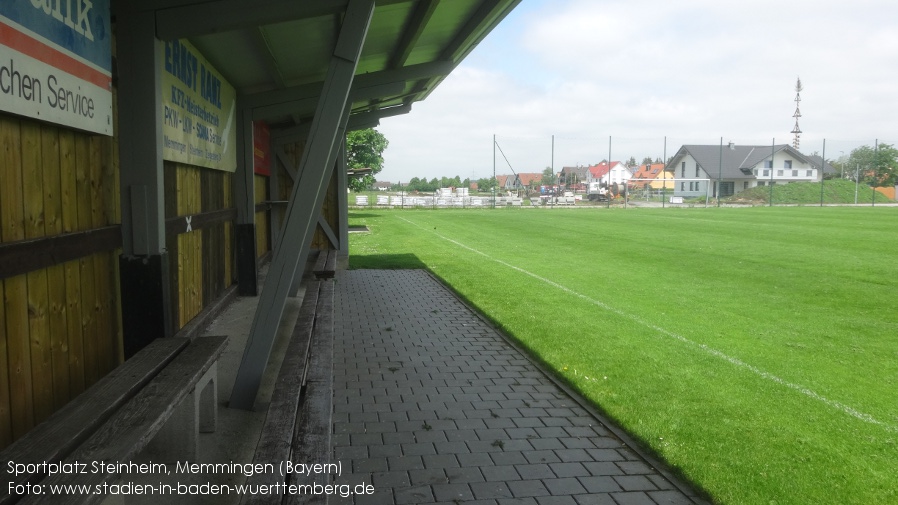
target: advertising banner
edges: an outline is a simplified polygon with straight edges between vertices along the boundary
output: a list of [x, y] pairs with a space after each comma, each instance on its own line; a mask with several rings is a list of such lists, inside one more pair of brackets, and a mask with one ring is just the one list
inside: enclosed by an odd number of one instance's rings
[[163, 157], [167, 160], [231, 172], [236, 170], [236, 91], [187, 40], [165, 41], [162, 81]]
[[0, 5], [0, 110], [65, 126], [106, 135], [113, 135], [112, 109], [110, 0], [1, 0]]
[[253, 121], [254, 173], [266, 176], [271, 176], [270, 145], [270, 132], [267, 123], [263, 121]]

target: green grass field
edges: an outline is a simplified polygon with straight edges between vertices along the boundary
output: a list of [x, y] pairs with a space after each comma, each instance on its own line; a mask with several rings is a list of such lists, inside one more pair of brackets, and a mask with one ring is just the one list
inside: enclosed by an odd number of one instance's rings
[[636, 438], [718, 502], [729, 504], [898, 504], [898, 309], [898, 208], [762, 208], [655, 209], [351, 211], [350, 225], [367, 225], [372, 232], [351, 237], [351, 268], [428, 268]]

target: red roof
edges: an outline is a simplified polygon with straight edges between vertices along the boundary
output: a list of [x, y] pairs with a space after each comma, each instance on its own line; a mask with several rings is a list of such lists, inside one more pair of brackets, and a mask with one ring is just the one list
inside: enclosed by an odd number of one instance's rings
[[633, 175], [633, 179], [644, 179], [657, 178], [661, 172], [664, 168], [664, 164], [658, 163], [659, 164], [644, 165], [640, 165], [637, 171]]
[[542, 178], [542, 173], [519, 173], [518, 178], [523, 186], [529, 186], [535, 181], [538, 183]]
[[596, 165], [590, 166], [588, 167], [589, 171], [594, 179], [598, 179], [606, 175], [612, 169], [622, 163], [618, 161], [613, 161], [610, 165], [606, 162], [602, 162]]

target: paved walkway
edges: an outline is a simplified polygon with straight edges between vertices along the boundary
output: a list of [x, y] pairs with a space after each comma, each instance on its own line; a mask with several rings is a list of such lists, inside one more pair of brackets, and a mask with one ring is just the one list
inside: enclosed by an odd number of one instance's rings
[[334, 457], [342, 463], [343, 475], [335, 482], [354, 485], [363, 482], [374, 485], [374, 494], [331, 498], [331, 503], [424, 504], [679, 504], [697, 502], [688, 486], [678, 485], [655, 469], [513, 347], [498, 332], [468, 309], [455, 295], [426, 272], [418, 270], [355, 270], [338, 272], [335, 311], [341, 314], [335, 324]]

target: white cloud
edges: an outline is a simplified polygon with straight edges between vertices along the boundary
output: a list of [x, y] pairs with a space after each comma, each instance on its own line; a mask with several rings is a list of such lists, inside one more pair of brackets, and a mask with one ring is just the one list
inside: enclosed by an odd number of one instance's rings
[[[898, 104], [894, 91], [898, 76], [894, 63], [898, 57], [898, 4], [883, 0], [850, 2], [797, 0], [753, 0], [736, 3], [705, 0], [663, 1], [528, 1], [521, 4], [425, 101], [414, 105], [412, 114], [384, 120], [381, 129], [391, 142], [381, 180], [406, 180], [411, 177], [491, 175], [493, 160], [491, 138], [495, 133], [516, 171], [539, 171], [551, 162], [551, 136], [556, 135], [555, 166], [598, 161], [608, 156], [607, 136], [613, 139], [612, 158], [662, 156], [663, 138], [668, 135], [668, 155], [683, 142], [717, 143], [721, 137], [740, 143], [792, 142], [795, 78], [800, 75], [804, 85], [801, 105], [802, 149], [816, 151], [823, 140], [848, 150], [855, 145], [898, 141]], [[500, 155], [498, 173], [510, 172]]]

